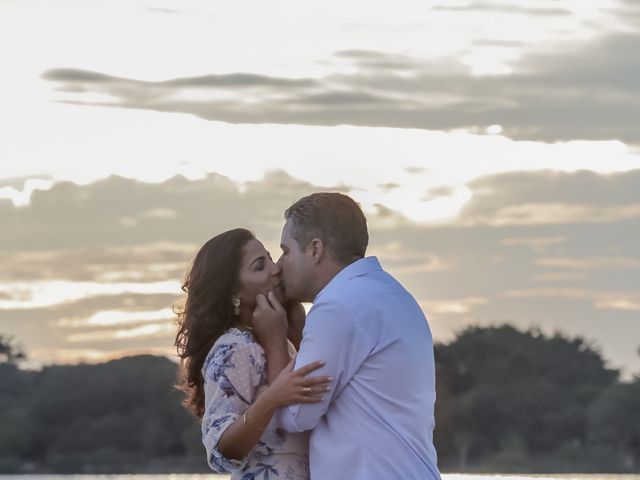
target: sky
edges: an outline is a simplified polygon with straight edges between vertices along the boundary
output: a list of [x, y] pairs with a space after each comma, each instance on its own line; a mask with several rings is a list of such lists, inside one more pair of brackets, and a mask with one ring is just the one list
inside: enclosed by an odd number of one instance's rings
[[584, 338], [627, 378], [640, 373], [640, 58], [640, 3], [636, 0], [456, 1], [336, 2], [245, 2], [109, 0], [0, 0], [0, 176], [0, 334], [12, 336], [24, 347], [33, 366], [54, 363], [98, 362], [137, 353], [172, 355], [175, 330], [172, 306], [181, 301], [180, 284], [197, 249], [209, 238], [231, 227], [249, 227], [277, 258], [284, 211], [294, 200], [315, 191], [342, 191], [358, 201], [367, 215], [371, 238], [369, 250], [420, 301], [437, 342], [450, 342], [464, 327], [508, 324]]

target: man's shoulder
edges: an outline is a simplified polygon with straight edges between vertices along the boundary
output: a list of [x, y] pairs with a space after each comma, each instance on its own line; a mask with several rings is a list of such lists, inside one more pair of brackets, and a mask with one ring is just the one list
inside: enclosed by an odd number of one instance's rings
[[335, 315], [346, 316], [354, 319], [367, 316], [373, 311], [387, 310], [392, 305], [397, 304], [400, 298], [402, 303], [413, 297], [397, 282], [389, 275], [381, 270], [374, 275], [370, 275], [354, 277], [329, 290], [322, 295], [314, 305], [309, 315], [315, 310], [319, 313], [324, 312], [331, 312]]
[[315, 302], [309, 311], [307, 318], [312, 318], [318, 316], [325, 316], [330, 315], [334, 317], [338, 316], [341, 317], [347, 317], [351, 316], [351, 305], [342, 297], [338, 295], [324, 295], [322, 298]]
[[331, 299], [348, 307], [366, 302], [373, 303], [384, 302], [384, 297], [390, 295], [407, 295], [408, 293], [404, 287], [393, 277], [388, 273], [383, 270], [376, 270], [363, 275], [353, 277], [341, 283], [338, 288], [334, 289], [330, 294]]

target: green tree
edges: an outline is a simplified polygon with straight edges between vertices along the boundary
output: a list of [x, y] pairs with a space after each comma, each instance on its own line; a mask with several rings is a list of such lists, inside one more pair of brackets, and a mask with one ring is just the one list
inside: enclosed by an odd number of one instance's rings
[[601, 391], [617, 380], [618, 371], [607, 368], [599, 353], [582, 338], [567, 338], [559, 334], [547, 336], [536, 330], [520, 331], [510, 325], [495, 327], [471, 327], [460, 333], [454, 341], [447, 345], [436, 345], [435, 350], [439, 385], [448, 401], [437, 405], [437, 424], [443, 417], [447, 428], [454, 436], [441, 443], [442, 437], [436, 434], [437, 445], [442, 460], [463, 469], [466, 462], [476, 463], [505, 451], [510, 453], [501, 457], [520, 457], [525, 453], [529, 455], [549, 455], [563, 445], [583, 445], [587, 440], [587, 409]]
[[15, 341], [13, 337], [2, 335], [0, 335], [0, 364], [18, 365], [21, 362], [26, 359], [26, 355], [20, 346]]
[[622, 454], [625, 468], [629, 471], [634, 471], [640, 467], [640, 420], [640, 376], [630, 383], [621, 383], [610, 386], [598, 397], [589, 410], [589, 435], [592, 442], [597, 444], [614, 446]]

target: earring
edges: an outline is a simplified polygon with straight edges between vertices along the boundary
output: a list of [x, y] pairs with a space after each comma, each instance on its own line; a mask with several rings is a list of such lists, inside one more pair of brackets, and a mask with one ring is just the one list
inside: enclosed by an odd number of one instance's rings
[[233, 294], [232, 299], [233, 311], [236, 316], [240, 314], [240, 306], [241, 302], [239, 297]]

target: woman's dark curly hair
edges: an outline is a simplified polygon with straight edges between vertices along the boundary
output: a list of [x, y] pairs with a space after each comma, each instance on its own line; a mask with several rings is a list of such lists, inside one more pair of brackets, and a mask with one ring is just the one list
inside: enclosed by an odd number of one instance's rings
[[186, 294], [182, 310], [176, 311], [178, 331], [174, 342], [181, 360], [176, 387], [186, 394], [182, 404], [196, 416], [201, 418], [204, 413], [204, 381], [201, 371], [207, 355], [218, 338], [232, 325], [233, 317], [231, 298], [233, 290], [238, 286], [240, 269], [246, 244], [256, 237], [249, 230], [238, 228], [220, 234], [206, 242], [197, 253], [181, 287]]

